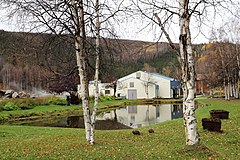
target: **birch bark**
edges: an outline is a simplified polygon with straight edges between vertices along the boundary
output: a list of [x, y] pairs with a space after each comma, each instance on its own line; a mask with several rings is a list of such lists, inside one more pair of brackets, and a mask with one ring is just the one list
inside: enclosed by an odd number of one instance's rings
[[77, 62], [80, 80], [81, 91], [82, 105], [83, 109], [84, 121], [86, 136], [86, 141], [89, 142], [90, 140], [91, 127], [90, 126], [90, 118], [89, 99], [88, 82], [87, 75], [87, 71], [86, 52], [86, 37], [84, 19], [84, 15], [83, 0], [78, 1], [74, 0], [71, 0], [72, 11], [74, 24], [75, 36], [75, 43]]
[[224, 60], [223, 53], [222, 49], [220, 47], [219, 49], [219, 54], [221, 58], [222, 68], [224, 72], [224, 83], [223, 81], [224, 85], [225, 99], [226, 100], [230, 100], [230, 76], [228, 72], [227, 67]]
[[95, 140], [94, 139], [95, 126], [96, 118], [96, 114], [98, 106], [99, 94], [99, 89], [98, 85], [99, 79], [99, 69], [100, 57], [99, 59], [100, 51], [100, 30], [99, 13], [99, 0], [96, 0], [96, 25], [95, 23], [96, 27], [96, 56], [95, 73], [95, 89], [94, 102], [94, 106], [92, 115], [91, 120], [91, 129], [90, 144], [94, 144]]
[[197, 123], [195, 115], [195, 109], [196, 111], [194, 99], [195, 93], [195, 77], [194, 62], [192, 46], [191, 41], [191, 37], [189, 25], [190, 25], [190, 19], [191, 15], [190, 15], [188, 10], [189, 4], [189, 0], [180, 0], [179, 3], [179, 18], [180, 34], [179, 39], [180, 55], [178, 52], [176, 48], [168, 34], [164, 28], [164, 27], [160, 19], [157, 14], [154, 14], [155, 18], [156, 17], [160, 27], [167, 39], [170, 44], [170, 45], [175, 51], [177, 55], [178, 60], [181, 66], [182, 76], [183, 101], [183, 106], [184, 122], [186, 141], [186, 145], [192, 145], [197, 144], [200, 142], [200, 138], [197, 127]]
[[236, 87], [237, 91], [236, 95], [237, 93], [237, 98], [239, 98], [240, 96], [240, 90], [239, 92], [240, 86], [239, 88], [240, 84], [240, 60], [239, 56], [240, 58], [239, 47], [238, 49], [239, 45], [240, 44], [236, 44], [237, 59], [237, 66], [238, 70], [238, 74], [237, 78], [238, 76], [237, 81]]
[[191, 41], [191, 37], [189, 25], [190, 21], [190, 15], [188, 10], [189, 4], [189, 0], [180, 0], [179, 12], [180, 20], [179, 24], [180, 26], [180, 34], [179, 39], [181, 67], [182, 71], [182, 77], [183, 99], [183, 106], [184, 118], [184, 122], [186, 141], [186, 145], [192, 145], [196, 144], [200, 142], [200, 138], [197, 127], [197, 123], [195, 115], [195, 109], [196, 111], [194, 99], [195, 91], [195, 78], [194, 61], [192, 47]]

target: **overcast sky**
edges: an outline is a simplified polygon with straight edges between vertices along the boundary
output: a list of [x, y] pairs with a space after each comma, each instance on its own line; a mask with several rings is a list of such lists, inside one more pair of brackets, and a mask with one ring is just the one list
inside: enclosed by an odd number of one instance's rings
[[[159, 36], [161, 33], [160, 28], [156, 25], [149, 24], [146, 20], [141, 19], [141, 17], [133, 17], [135, 18], [126, 19], [122, 19], [121, 22], [114, 26], [115, 30], [115, 31], [120, 38], [121, 39], [125, 39], [138, 40], [154, 42], [159, 41], [166, 41], [165, 37], [163, 35], [159, 40]], [[209, 42], [210, 34], [211, 36], [211, 31], [212, 29], [216, 29], [223, 25], [224, 21], [227, 21], [231, 16], [220, 12], [220, 14], [218, 15], [212, 15], [211, 17], [211, 10], [209, 13], [210, 15], [207, 22], [206, 20], [204, 23], [205, 24], [200, 27], [199, 28], [198, 23], [196, 23], [194, 19], [191, 22], [191, 29], [192, 39], [193, 43], [205, 43]], [[27, 32], [28, 30], [28, 24], [23, 28], [19, 26], [16, 22], [17, 21], [10, 21], [10, 22], [6, 20], [5, 15], [7, 14], [6, 11], [0, 11], [0, 29], [2, 29], [6, 31], [23, 31]], [[179, 30], [178, 23], [178, 19], [175, 19], [175, 23], [171, 23], [169, 27], [168, 31], [173, 41], [177, 43], [178, 41]]]
[[[159, 40], [159, 36], [161, 32], [158, 26], [149, 24], [148, 23], [144, 23], [137, 19], [133, 19], [131, 20], [123, 20], [123, 21], [120, 25], [116, 25], [115, 28], [116, 31], [118, 36], [122, 39], [140, 40], [145, 41], [155, 42], [155, 41]], [[7, 21], [6, 18], [1, 18], [0, 21], [0, 29], [7, 31], [24, 31], [28, 32], [27, 26], [24, 26], [27, 28], [23, 28], [19, 26], [16, 22], [11, 21]], [[208, 42], [208, 40], [203, 34], [199, 34], [199, 31], [195, 29], [192, 29], [192, 34], [193, 42], [196, 43], [203, 43]], [[178, 42], [178, 24], [174, 24], [169, 31], [174, 42]], [[206, 36], [209, 36], [211, 29], [210, 27], [204, 27], [206, 28], [202, 28], [202, 30]], [[3, 11], [0, 11], [0, 15], [4, 15]], [[160, 39], [160, 41], [165, 41], [164, 37]]]

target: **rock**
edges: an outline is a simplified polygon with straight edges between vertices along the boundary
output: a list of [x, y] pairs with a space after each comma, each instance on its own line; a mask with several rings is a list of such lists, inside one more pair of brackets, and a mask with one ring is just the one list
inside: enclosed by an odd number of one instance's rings
[[131, 132], [135, 135], [140, 135], [140, 131], [136, 130], [135, 130]]
[[29, 98], [30, 96], [30, 95], [23, 91], [18, 92], [13, 90], [8, 90], [4, 91], [6, 90], [1, 90], [0, 93], [0, 98], [2, 95], [3, 99], [10, 98]]
[[15, 92], [12, 90], [6, 90], [5, 95], [7, 95], [11, 94], [11, 95]]
[[22, 98], [29, 98], [30, 96], [30, 95], [23, 91], [20, 91], [19, 93], [19, 97]]
[[15, 92], [12, 94], [12, 98], [19, 98], [19, 94], [16, 92]]
[[5, 95], [5, 91], [1, 90], [0, 91], [0, 98], [4, 96]]
[[12, 90], [6, 90], [5, 92], [5, 96], [4, 94], [3, 99], [12, 98], [12, 94], [15, 92]]
[[154, 128], [153, 130], [152, 128], [147, 131], [150, 133], [154, 133]]

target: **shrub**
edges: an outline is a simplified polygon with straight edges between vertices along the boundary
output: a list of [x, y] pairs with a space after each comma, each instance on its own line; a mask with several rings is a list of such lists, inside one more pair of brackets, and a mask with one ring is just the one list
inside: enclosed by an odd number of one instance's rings
[[21, 108], [17, 105], [12, 102], [9, 102], [3, 106], [3, 110], [8, 111], [16, 110], [20, 110]]
[[48, 97], [47, 99], [47, 103], [49, 103], [46, 105], [52, 104], [57, 105], [66, 105], [67, 104], [66, 99], [65, 99], [58, 97], [50, 96], [52, 97]]
[[66, 99], [60, 98], [58, 98], [54, 103], [57, 105], [66, 105], [67, 104]]
[[4, 111], [17, 110], [21, 109], [24, 110], [28, 109], [32, 109], [37, 106], [46, 105], [52, 105], [50, 104], [57, 105], [66, 105], [67, 103], [66, 99], [54, 96], [50, 96], [46, 97], [31, 98], [15, 99], [10, 99], [2, 100], [0, 103], [0, 111]]
[[99, 102], [100, 100], [101, 102], [114, 100], [114, 97], [110, 96], [100, 96], [99, 98]]
[[33, 99], [18, 99], [20, 100], [16, 102], [20, 107], [20, 108], [24, 110], [27, 109], [31, 109], [40, 104], [38, 103], [36, 103], [38, 102]]

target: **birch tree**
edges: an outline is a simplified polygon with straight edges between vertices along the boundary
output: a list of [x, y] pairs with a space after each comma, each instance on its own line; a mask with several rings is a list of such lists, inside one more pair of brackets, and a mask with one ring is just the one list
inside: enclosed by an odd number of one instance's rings
[[153, 85], [157, 83], [153, 80], [153, 74], [151, 73], [146, 72], [148, 73], [146, 73], [147, 75], [144, 80], [143, 83], [144, 89], [145, 87], [145, 92], [147, 96], [147, 99], [149, 99], [149, 87], [153, 86], [155, 86]]
[[[141, 0], [132, 0], [132, 2], [135, 7], [134, 9], [138, 11], [142, 15], [150, 21], [149, 23], [153, 22], [158, 25], [161, 31], [159, 34], [160, 39], [162, 35], [164, 35], [170, 46], [174, 49], [181, 67], [181, 80], [183, 92], [183, 102], [184, 122], [186, 141], [186, 145], [192, 145], [200, 143], [200, 138], [197, 127], [197, 123], [195, 113], [196, 108], [194, 95], [195, 95], [195, 79], [194, 58], [192, 46], [192, 40], [190, 28], [192, 23], [191, 22], [192, 17], [198, 24], [199, 29], [202, 24], [202, 20], [208, 15], [207, 10], [212, 7], [216, 10], [218, 6], [224, 6], [225, 10], [229, 6], [231, 1], [222, 1], [214, 0], [210, 1], [196, 0], [176, 0], [172, 1], [160, 0], [147, 1]], [[179, 35], [179, 48], [173, 43], [172, 38], [170, 33], [169, 35], [170, 27], [169, 26], [173, 25], [178, 19]]]
[[197, 123], [195, 115], [195, 111], [196, 109], [194, 100], [195, 90], [195, 79], [194, 60], [192, 46], [191, 41], [190, 24], [191, 12], [190, 14], [189, 1], [187, 0], [180, 0], [179, 11], [180, 23], [179, 21], [180, 33], [179, 37], [180, 55], [180, 61], [182, 72], [182, 79], [183, 99], [184, 125], [185, 129], [186, 143], [188, 145], [192, 145], [196, 144], [200, 142], [200, 137], [198, 133], [197, 127]]
[[96, 20], [95, 24], [96, 32], [96, 56], [95, 73], [95, 80], [94, 78], [95, 84], [94, 103], [93, 114], [92, 112], [91, 123], [91, 131], [90, 144], [93, 144], [95, 142], [94, 137], [94, 133], [96, 118], [97, 110], [98, 106], [99, 94], [99, 89], [98, 85], [99, 79], [99, 72], [100, 54], [100, 27], [99, 10], [99, 0], [96, 0], [95, 11], [96, 9]]
[[[98, 80], [100, 57], [99, 59], [100, 49], [100, 24], [102, 23], [108, 22], [108, 20], [112, 18], [120, 11], [120, 7], [115, 7], [112, 11], [113, 7], [108, 7], [109, 1], [105, 1], [105, 4], [99, 2], [99, 0], [94, 1], [76, 0], [58, 0], [52, 1], [36, 0], [21, 0], [17, 1], [13, 0], [4, 0], [0, 3], [5, 5], [10, 11], [9, 15], [15, 15], [19, 17], [23, 17], [24, 24], [31, 24], [33, 25], [27, 29], [36, 31], [38, 28], [42, 32], [52, 33], [57, 35], [66, 34], [73, 38], [75, 46], [75, 50], [77, 66], [80, 79], [81, 93], [82, 104], [83, 110], [86, 139], [87, 143], [94, 144], [94, 131], [96, 116], [98, 101]], [[96, 37], [95, 50], [96, 61], [95, 66], [95, 84], [96, 88], [94, 108], [93, 107], [93, 112], [91, 115], [91, 108], [89, 105], [89, 89], [88, 89], [90, 73], [89, 72], [89, 48], [90, 43], [87, 38], [87, 35], [92, 35]], [[106, 10], [100, 15], [100, 9]], [[103, 28], [107, 31], [108, 31], [108, 28]], [[122, 4], [121, 3], [112, 3], [115, 4]], [[102, 20], [100, 23], [100, 16]], [[95, 19], [95, 23], [93, 22]]]
[[239, 16], [235, 15], [234, 18], [229, 19], [229, 21], [224, 23], [220, 28], [216, 31], [213, 39], [216, 41], [220, 41], [221, 42], [219, 46], [218, 45], [219, 54], [221, 58], [221, 66], [224, 72], [224, 81], [223, 79], [225, 94], [225, 99], [230, 101], [230, 97], [239, 98], [239, 88], [238, 84], [240, 80], [240, 63], [239, 58], [240, 54], [239, 50], [240, 40], [240, 29], [238, 24], [239, 22]]
[[[180, 0], [178, 3], [178, 10], [171, 10], [170, 5], [168, 8], [163, 2], [156, 7], [156, 3], [152, 3], [148, 4], [149, 6], [153, 5], [154, 17], [152, 17], [144, 13], [138, 4], [137, 6], [139, 10], [140, 8], [141, 13], [159, 25], [163, 33], [166, 37], [170, 45], [176, 52], [178, 56], [178, 60], [180, 64], [182, 72], [182, 77], [183, 101], [184, 123], [186, 139], [186, 145], [193, 145], [199, 143], [200, 137], [198, 133], [196, 117], [195, 116], [194, 94], [195, 92], [195, 80], [194, 61], [191, 40], [190, 26], [191, 11], [188, 0]], [[170, 12], [169, 18], [174, 14], [179, 17], [179, 28], [180, 32], [179, 37], [179, 51], [173, 43], [170, 36], [164, 28], [164, 24], [160, 18], [158, 13], [156, 11], [158, 10], [168, 12]], [[146, 4], [145, 2], [141, 1], [141, 2]]]

